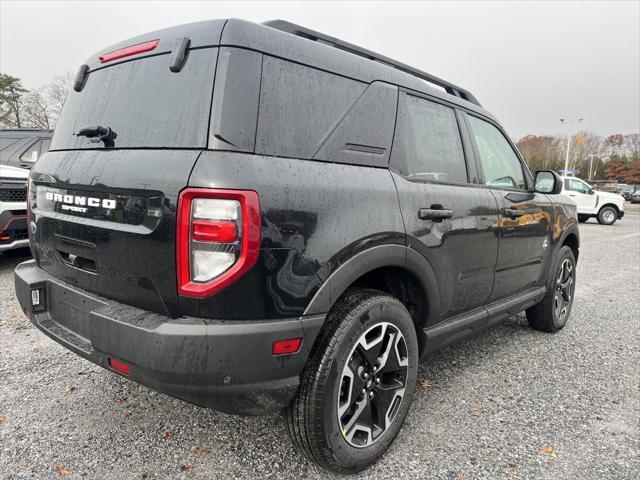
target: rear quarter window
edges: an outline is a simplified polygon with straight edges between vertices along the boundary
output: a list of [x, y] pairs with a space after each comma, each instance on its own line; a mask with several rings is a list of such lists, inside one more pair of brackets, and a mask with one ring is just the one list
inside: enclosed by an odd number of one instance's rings
[[169, 70], [169, 54], [148, 57], [137, 60], [124, 62], [96, 70], [90, 73], [81, 92], [72, 91], [67, 99], [51, 144], [51, 150], [97, 148], [102, 147], [102, 143], [91, 143], [88, 138], [74, 136], [82, 127], [98, 125], [111, 128], [117, 134], [115, 148], [147, 147], [152, 148], [206, 148], [209, 117], [217, 53], [217, 48], [205, 48], [190, 51], [182, 71], [174, 73]]
[[305, 66], [267, 56], [265, 56], [263, 62], [262, 81], [256, 142], [256, 153], [299, 158], [312, 158], [327, 137], [364, 91], [367, 85], [360, 82]]

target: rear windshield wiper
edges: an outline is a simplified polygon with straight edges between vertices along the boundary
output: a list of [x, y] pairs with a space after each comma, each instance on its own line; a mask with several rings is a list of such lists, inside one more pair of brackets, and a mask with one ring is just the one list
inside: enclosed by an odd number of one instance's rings
[[99, 125], [97, 126], [89, 126], [81, 128], [75, 135], [78, 136], [84, 136], [89, 138], [91, 143], [96, 143], [103, 142], [106, 147], [114, 147], [114, 141], [117, 137], [117, 134], [109, 127], [104, 127]]

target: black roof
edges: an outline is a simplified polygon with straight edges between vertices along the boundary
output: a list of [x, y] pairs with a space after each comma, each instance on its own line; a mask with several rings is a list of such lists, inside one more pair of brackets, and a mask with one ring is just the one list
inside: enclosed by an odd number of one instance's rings
[[[98, 57], [115, 50], [154, 39], [160, 40], [157, 48], [148, 55], [156, 55], [170, 52], [178, 40], [185, 37], [190, 38], [190, 48], [199, 48], [209, 46], [222, 46], [246, 48], [368, 83], [378, 80], [400, 86], [432, 96], [482, 114], [496, 120], [492, 115], [482, 108], [474, 96], [466, 90], [440, 78], [384, 56], [324, 34], [281, 20], [276, 20], [260, 24], [238, 19], [211, 20], [176, 26], [151, 32], [122, 41], [103, 50], [90, 57], [86, 63], [92, 71], [131, 59], [116, 60], [106, 65], [99, 64]], [[442, 87], [445, 91], [432, 87], [433, 84]]]

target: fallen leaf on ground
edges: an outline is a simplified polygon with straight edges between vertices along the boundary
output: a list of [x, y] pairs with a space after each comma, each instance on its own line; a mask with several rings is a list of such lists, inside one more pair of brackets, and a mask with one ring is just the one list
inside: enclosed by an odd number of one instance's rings
[[4, 422], [6, 420], [6, 416], [0, 415], [0, 423]]
[[20, 463], [16, 463], [12, 465], [12, 469], [15, 471], [20, 469], [21, 468], [21, 464]]
[[69, 394], [73, 393], [76, 389], [78, 387], [71, 385], [69, 386], [67, 386], [65, 390], [65, 394]]
[[124, 403], [126, 400], [126, 398], [124, 397], [116, 397], [114, 401], [115, 403], [120, 405]]
[[507, 400], [513, 400], [514, 396], [513, 398], [513, 395], [508, 395], [504, 397]]
[[548, 455], [554, 458], [557, 456], [556, 453], [555, 448], [551, 446], [547, 445], [539, 445], [538, 448], [539, 452], [543, 454]]
[[170, 435], [168, 431], [164, 431], [162, 434], [162, 438], [165, 440], [167, 440], [168, 439]]
[[180, 472], [183, 473], [187, 473], [192, 470], [192, 465], [188, 464], [190, 465], [182, 465], [180, 469]]
[[424, 378], [419, 381], [419, 388], [424, 391], [425, 390], [426, 390], [432, 386], [432, 383], [426, 378]]
[[195, 451], [194, 455], [198, 457], [202, 457], [206, 456], [209, 452], [208, 450], [200, 448], [199, 448]]
[[484, 403], [480, 402], [474, 402], [470, 404], [470, 407], [475, 410], [482, 411], [486, 410], [485, 409], [485, 407]]
[[40, 347], [37, 345], [32, 347], [32, 352], [40, 352]]
[[142, 473], [140, 477], [141, 480], [147, 480], [148, 478], [148, 474], [146, 473]]
[[128, 417], [132, 415], [132, 411], [130, 410], [128, 410], [124, 412], [124, 417]]
[[15, 437], [16, 441], [22, 441], [26, 439], [26, 435], [20, 434]]
[[55, 464], [54, 466], [60, 476], [64, 476], [63, 477], [71, 474], [71, 471], [59, 464]]
[[514, 462], [508, 461], [506, 463], [508, 470], [508, 474], [511, 475], [515, 474], [517, 471], [517, 466]]

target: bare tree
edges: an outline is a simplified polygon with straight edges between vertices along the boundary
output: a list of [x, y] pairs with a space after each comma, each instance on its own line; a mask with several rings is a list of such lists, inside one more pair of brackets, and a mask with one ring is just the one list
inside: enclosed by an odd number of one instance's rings
[[43, 87], [44, 93], [47, 99], [51, 114], [55, 124], [60, 116], [64, 103], [73, 85], [74, 73], [68, 70], [65, 74], [54, 77], [53, 81]]
[[54, 127], [53, 120], [53, 116], [48, 98], [42, 93], [42, 89], [29, 91], [25, 96], [24, 113], [24, 126], [33, 128], [44, 129], [51, 129]]

